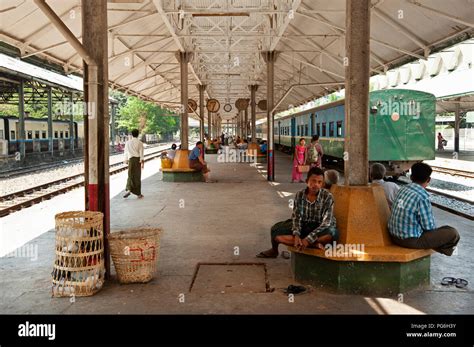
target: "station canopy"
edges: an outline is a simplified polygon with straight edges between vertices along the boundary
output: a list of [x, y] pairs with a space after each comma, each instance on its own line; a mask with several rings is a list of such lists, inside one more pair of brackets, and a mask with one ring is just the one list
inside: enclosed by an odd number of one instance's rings
[[[337, 87], [317, 87], [314, 83], [344, 82], [345, 32], [345, 0], [134, 0], [108, 0], [109, 78], [111, 87], [159, 104], [172, 109], [180, 103], [180, 68], [175, 52], [184, 51], [193, 52], [189, 70], [189, 98], [199, 101], [197, 84], [207, 85], [205, 98], [216, 98], [221, 104], [220, 115], [224, 121], [236, 115], [235, 100], [250, 97], [249, 85], [258, 84], [257, 101], [266, 100], [266, 66], [261, 52], [277, 50], [278, 56], [275, 65], [275, 97], [276, 111], [281, 111], [335, 91]], [[442, 0], [372, 0], [371, 31], [371, 73], [378, 74], [413, 60], [427, 58], [429, 54], [474, 36], [474, 3], [469, 0], [446, 1]], [[82, 59], [55, 28], [32, 0], [2, 0], [0, 4], [0, 39], [19, 48], [22, 59], [33, 55], [61, 65], [66, 73], [82, 73]], [[81, 41], [81, 0], [47, 0], [48, 4]], [[228, 103], [233, 107], [230, 112], [224, 111], [222, 106]], [[259, 112], [257, 118], [262, 118], [265, 112]]]

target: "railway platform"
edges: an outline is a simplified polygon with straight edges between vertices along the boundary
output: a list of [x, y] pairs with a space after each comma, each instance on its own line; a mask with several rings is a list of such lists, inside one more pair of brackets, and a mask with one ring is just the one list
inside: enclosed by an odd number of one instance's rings
[[[290, 217], [289, 201], [305, 184], [290, 183], [290, 156], [276, 152], [276, 170], [274, 183], [266, 181], [266, 165], [243, 163], [217, 163], [217, 155], [207, 155], [212, 178], [219, 181], [211, 184], [163, 182], [159, 170], [160, 160], [152, 160], [145, 165], [142, 189], [145, 199], [121, 198], [127, 174], [121, 173], [111, 177], [111, 232], [127, 228], [149, 226], [163, 228], [157, 275], [147, 284], [119, 285], [113, 273], [101, 291], [92, 297], [76, 298], [73, 302], [67, 298], [51, 298], [51, 276], [54, 254], [54, 215], [59, 212], [83, 209], [83, 189], [78, 189], [0, 219], [2, 247], [0, 290], [0, 312], [18, 314], [53, 313], [70, 314], [183, 313], [344, 314], [474, 314], [472, 282], [474, 278], [474, 254], [470, 251], [474, 245], [474, 222], [439, 209], [434, 208], [437, 225], [450, 224], [459, 230], [461, 237], [457, 255], [449, 257], [435, 253], [431, 257], [431, 282], [428, 288], [390, 296], [340, 295], [309, 285], [306, 294], [296, 295], [292, 301], [282, 290], [292, 284], [301, 284], [294, 280], [291, 271], [290, 260], [279, 257], [275, 259], [259, 259], [254, 256], [270, 246], [270, 227], [276, 222]], [[460, 277], [470, 281], [469, 286], [464, 289], [441, 286], [441, 279], [447, 276]], [[196, 272], [199, 263], [200, 269], [209, 264], [218, 265], [213, 272]], [[280, 251], [287, 250], [280, 245]]]

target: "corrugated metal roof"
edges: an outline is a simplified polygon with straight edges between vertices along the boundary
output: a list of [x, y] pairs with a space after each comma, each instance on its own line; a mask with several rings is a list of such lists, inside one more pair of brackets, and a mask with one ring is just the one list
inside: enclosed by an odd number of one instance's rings
[[68, 76], [64, 76], [37, 66], [3, 54], [0, 54], [0, 71], [5, 71], [9, 73], [16, 73], [27, 76], [32, 76], [38, 79], [60, 86], [70, 89], [81, 91], [83, 90], [83, 84], [82, 79], [72, 75]]

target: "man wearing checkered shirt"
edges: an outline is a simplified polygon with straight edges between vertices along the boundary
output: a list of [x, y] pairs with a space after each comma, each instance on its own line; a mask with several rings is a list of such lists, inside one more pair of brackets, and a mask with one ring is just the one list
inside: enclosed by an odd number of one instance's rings
[[411, 177], [412, 183], [400, 189], [396, 196], [392, 206], [391, 215], [389, 219], [388, 226], [391, 237], [394, 243], [402, 247], [417, 249], [432, 249], [440, 253], [451, 256], [460, 239], [459, 234], [455, 228], [448, 226], [444, 226], [436, 228], [429, 195], [425, 188], [429, 184], [432, 170], [429, 165], [422, 163], [415, 163], [411, 169]]
[[256, 257], [263, 258], [276, 258], [279, 253], [278, 248], [280, 244], [291, 246], [303, 250], [308, 247], [324, 249], [324, 245], [338, 240], [339, 233], [336, 227], [336, 220], [333, 213], [334, 202], [332, 194], [328, 190], [323, 188], [325, 185], [324, 172], [320, 168], [314, 167], [309, 170], [306, 181], [307, 187], [301, 191], [297, 192], [293, 203], [293, 211], [292, 218], [275, 224], [271, 229], [271, 239], [272, 247], [268, 250], [260, 252]]

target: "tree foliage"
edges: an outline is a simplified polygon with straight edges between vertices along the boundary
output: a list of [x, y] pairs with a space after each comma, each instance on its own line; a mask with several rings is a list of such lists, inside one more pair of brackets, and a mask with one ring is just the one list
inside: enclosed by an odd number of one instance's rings
[[118, 109], [118, 125], [123, 129], [129, 131], [137, 128], [141, 134], [157, 134], [164, 137], [179, 131], [179, 117], [175, 116], [170, 112], [158, 106], [132, 96], [128, 98], [126, 104], [122, 107]]

